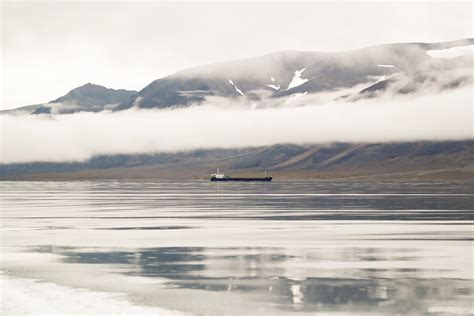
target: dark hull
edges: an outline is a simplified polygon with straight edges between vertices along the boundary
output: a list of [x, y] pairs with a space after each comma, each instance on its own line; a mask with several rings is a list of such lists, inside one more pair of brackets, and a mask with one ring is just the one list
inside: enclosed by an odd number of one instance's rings
[[239, 178], [227, 177], [225, 178], [220, 179], [216, 178], [211, 178], [210, 181], [223, 182], [235, 181], [246, 182], [270, 182], [272, 179], [272, 177], [254, 178]]

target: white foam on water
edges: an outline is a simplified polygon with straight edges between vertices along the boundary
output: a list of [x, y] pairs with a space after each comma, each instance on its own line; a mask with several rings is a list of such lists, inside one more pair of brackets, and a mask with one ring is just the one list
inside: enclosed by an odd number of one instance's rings
[[442, 305], [429, 307], [428, 312], [429, 313], [447, 315], [470, 315], [474, 314], [474, 308], [470, 307], [457, 306], [453, 305]]
[[79, 289], [67, 287], [50, 282], [45, 282], [33, 279], [19, 278], [9, 276], [2, 273], [0, 277], [1, 290], [0, 291], [0, 315], [6, 315], [78, 315], [148, 315], [175, 316], [187, 315], [181, 312], [168, 310], [157, 307], [152, 307], [136, 305], [129, 301], [124, 293], [115, 293], [99, 292], [86, 289]]

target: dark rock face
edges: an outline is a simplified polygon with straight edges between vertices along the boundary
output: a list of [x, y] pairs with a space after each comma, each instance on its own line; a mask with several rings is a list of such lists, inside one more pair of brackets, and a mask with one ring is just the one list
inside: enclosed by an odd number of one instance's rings
[[41, 106], [39, 106], [30, 114], [36, 114], [34, 115], [41, 114], [51, 114], [51, 108], [40, 105]]
[[48, 103], [73, 103], [79, 106], [87, 107], [102, 106], [110, 104], [117, 104], [126, 101], [137, 93], [136, 91], [127, 90], [121, 89], [117, 90], [111, 89], [98, 85], [88, 83], [72, 90], [65, 95]]
[[136, 91], [122, 89], [118, 90], [111, 89], [98, 85], [89, 83], [70, 91], [65, 95], [59, 98], [43, 104], [39, 104], [22, 107], [13, 110], [1, 111], [0, 113], [22, 113], [38, 115], [39, 114], [67, 114], [79, 112], [99, 112], [108, 109], [112, 109], [119, 104], [128, 100], [136, 95]]
[[[202, 102], [206, 96], [213, 95], [217, 91], [219, 91], [219, 86], [209, 80], [197, 78], [186, 80], [176, 78], [172, 79], [159, 79], [153, 82], [142, 90], [137, 96], [130, 98], [126, 101], [118, 106], [115, 110], [122, 110], [133, 106], [137, 106], [141, 108], [166, 108], [176, 106], [185, 106], [194, 103]], [[233, 92], [229, 89], [228, 89], [227, 93]]]

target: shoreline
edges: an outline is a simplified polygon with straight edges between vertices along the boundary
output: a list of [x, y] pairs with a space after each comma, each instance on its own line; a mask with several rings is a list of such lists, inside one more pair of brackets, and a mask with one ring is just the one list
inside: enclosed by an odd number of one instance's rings
[[[331, 171], [313, 170], [299, 170], [277, 171], [267, 170], [268, 174], [273, 177], [273, 181], [310, 181], [333, 182], [377, 182], [381, 181], [396, 182], [469, 182], [474, 178], [474, 168], [450, 168], [448, 169], [420, 170], [403, 171], [397, 170], [335, 170]], [[204, 172], [185, 168], [181, 169], [157, 167], [147, 167], [137, 168], [131, 167], [129, 168], [117, 168], [67, 172], [31, 173], [0, 176], [0, 181], [164, 181], [209, 181], [211, 175]], [[259, 175], [264, 171], [255, 169], [248, 169], [244, 170], [228, 170], [225, 174], [240, 177], [254, 177]]]

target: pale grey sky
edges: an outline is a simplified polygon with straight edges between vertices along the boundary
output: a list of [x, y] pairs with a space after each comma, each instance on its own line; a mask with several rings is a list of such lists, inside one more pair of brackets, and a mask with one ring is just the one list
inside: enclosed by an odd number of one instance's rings
[[2, 109], [50, 101], [85, 83], [90, 82], [113, 88], [140, 89], [155, 79], [188, 67], [220, 61], [261, 55], [280, 50], [339, 51], [392, 42], [434, 42], [473, 37], [472, 22], [472, 2], [332, 2], [276, 3], [269, 2], [253, 3], [248, 2], [240, 3], [195, 2], [190, 3], [113, 1], [101, 2], [90, 1], [73, 3], [61, 1], [39, 2], [3, 2], [1, 9], [2, 40]]

